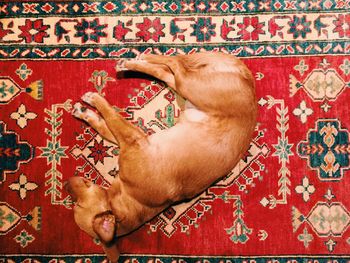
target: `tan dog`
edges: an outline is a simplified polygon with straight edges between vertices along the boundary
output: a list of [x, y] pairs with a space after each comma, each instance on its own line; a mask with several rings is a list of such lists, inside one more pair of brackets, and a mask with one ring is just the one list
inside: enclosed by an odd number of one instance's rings
[[123, 64], [129, 70], [143, 72], [163, 81], [180, 95], [190, 102], [182, 113], [179, 121], [173, 128], [148, 136], [125, 120], [97, 93], [86, 93], [81, 99], [98, 110], [101, 116], [77, 103], [73, 114], [89, 123], [103, 138], [120, 145], [119, 174], [107, 190], [81, 177], [71, 177], [67, 184], [68, 191], [76, 201], [74, 212], [75, 220], [79, 227], [91, 236], [99, 238], [109, 259], [114, 262], [118, 260], [119, 254], [116, 244], [117, 237], [130, 233], [174, 203], [195, 197], [231, 171], [248, 148], [256, 123], [257, 109], [253, 76], [245, 65], [233, 56], [220, 53], [199, 53], [172, 57], [153, 55], [146, 55], [140, 60], [128, 61]]

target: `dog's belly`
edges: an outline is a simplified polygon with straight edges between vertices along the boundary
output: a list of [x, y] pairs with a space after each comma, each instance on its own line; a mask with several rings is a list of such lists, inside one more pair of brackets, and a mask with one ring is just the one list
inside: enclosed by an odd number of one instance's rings
[[[238, 153], [233, 149], [238, 149], [232, 134], [219, 133], [215, 134], [204, 124], [198, 123], [180, 123], [168, 130], [156, 134], [149, 137], [149, 145], [147, 150], [149, 170], [148, 183], [152, 183], [152, 188], [160, 192], [153, 196], [162, 197], [174, 201], [179, 201], [185, 198], [191, 198], [204, 190], [220, 178], [226, 175], [233, 167], [239, 158]], [[195, 114], [195, 118], [200, 118]], [[141, 169], [146, 167], [139, 167]]]

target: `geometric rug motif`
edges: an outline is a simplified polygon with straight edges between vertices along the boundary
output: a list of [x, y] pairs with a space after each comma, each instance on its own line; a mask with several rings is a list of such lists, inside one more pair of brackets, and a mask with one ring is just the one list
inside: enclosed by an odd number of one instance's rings
[[[296, 232], [300, 226], [304, 223], [308, 224], [312, 229], [313, 233], [315, 233], [318, 237], [327, 239], [324, 242], [330, 253], [331, 251], [332, 253], [336, 246], [339, 241], [334, 240], [337, 237], [342, 237], [349, 227], [350, 225], [350, 214], [346, 207], [340, 202], [332, 201], [335, 197], [331, 189], [328, 190], [324, 197], [326, 200], [326, 202], [322, 201], [317, 202], [310, 210], [307, 215], [304, 215], [295, 207], [292, 208], [293, 221], [293, 231]], [[298, 235], [298, 240], [303, 242], [304, 246], [308, 247], [310, 243], [314, 239], [312, 234], [308, 232], [307, 228], [304, 228], [303, 232]]]
[[0, 194], [0, 261], [19, 262], [35, 261], [40, 262], [100, 262], [105, 260], [101, 247], [78, 229], [73, 220], [71, 197], [63, 190], [63, 182], [72, 176], [83, 176], [103, 186], [108, 186], [118, 174], [118, 147], [102, 139], [92, 128], [71, 116], [72, 106], [86, 91], [96, 91], [105, 96], [126, 119], [149, 135], [174, 126], [185, 102], [162, 84], [144, 75], [130, 73], [120, 77], [115, 68], [120, 58], [127, 59], [150, 53], [167, 55], [188, 54], [201, 51], [219, 51], [240, 57], [251, 70], [255, 78], [259, 113], [257, 126], [249, 149], [237, 165], [228, 175], [194, 199], [171, 207], [134, 232], [118, 241], [122, 253], [121, 262], [140, 262], [153, 261], [169, 263], [174, 261], [239, 262], [300, 262], [311, 261], [327, 263], [329, 259], [344, 263], [349, 260], [350, 236], [350, 204], [347, 188], [349, 184], [349, 119], [348, 108], [350, 80], [349, 2], [340, 0], [300, 1], [277, 0], [265, 1], [120, 1], [19, 1], [0, 1]]
[[342, 179], [344, 174], [344, 170], [349, 169], [349, 158], [350, 150], [349, 133], [347, 129], [342, 129], [341, 124], [338, 119], [319, 119], [317, 121], [315, 129], [310, 130], [307, 135], [307, 141], [300, 142], [298, 146], [298, 152], [301, 158], [307, 159], [310, 169], [317, 170], [318, 178], [322, 181], [338, 181]]
[[6, 124], [0, 121], [0, 183], [6, 181], [6, 174], [11, 173], [17, 172], [20, 167], [21, 163], [26, 163], [30, 162], [34, 154], [33, 147], [29, 144], [20, 140], [19, 135], [14, 132], [6, 130]]

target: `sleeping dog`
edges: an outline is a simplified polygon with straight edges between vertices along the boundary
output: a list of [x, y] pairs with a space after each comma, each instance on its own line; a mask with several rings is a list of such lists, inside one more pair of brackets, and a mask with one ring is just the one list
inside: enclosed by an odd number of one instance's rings
[[99, 186], [81, 177], [71, 177], [65, 186], [75, 202], [74, 219], [78, 226], [89, 235], [100, 240], [107, 257], [113, 262], [117, 261], [120, 254], [116, 244], [117, 237], [126, 235], [154, 217], [172, 204], [195, 197], [231, 171], [248, 148], [256, 123], [257, 107], [253, 75], [242, 62], [233, 56], [221, 53], [195, 53], [197, 54], [173, 56], [145, 55], [142, 59], [125, 61], [123, 66], [128, 70], [146, 73], [164, 82], [187, 101], [186, 105], [177, 124], [171, 128], [148, 136], [120, 116], [99, 93], [87, 92], [81, 99], [98, 111], [88, 109], [80, 103], [74, 105], [73, 115], [85, 121], [104, 138], [120, 146], [119, 167], [119, 174], [107, 189]]

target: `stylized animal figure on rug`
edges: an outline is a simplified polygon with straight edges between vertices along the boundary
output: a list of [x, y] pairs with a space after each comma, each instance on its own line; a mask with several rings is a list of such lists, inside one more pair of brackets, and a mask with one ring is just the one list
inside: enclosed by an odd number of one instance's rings
[[75, 202], [74, 217], [78, 226], [91, 236], [100, 240], [108, 258], [115, 263], [120, 255], [116, 242], [118, 238], [135, 230], [173, 204], [195, 197], [231, 171], [249, 147], [250, 142], [256, 123], [257, 107], [253, 75], [242, 62], [231, 55], [205, 52], [188, 55], [181, 55], [172, 57], [155, 55], [144, 55], [142, 59], [125, 61], [123, 66], [128, 70], [146, 73], [164, 82], [187, 100], [185, 109], [182, 113], [177, 124], [171, 128], [149, 136], [128, 122], [111, 107], [105, 98], [96, 93], [89, 92], [82, 96], [82, 100], [96, 109], [99, 113], [85, 107], [79, 103], [75, 104], [73, 113], [75, 117], [82, 119], [90, 125], [104, 138], [120, 146], [119, 167], [119, 174], [107, 190], [81, 177], [71, 177], [65, 186]]

